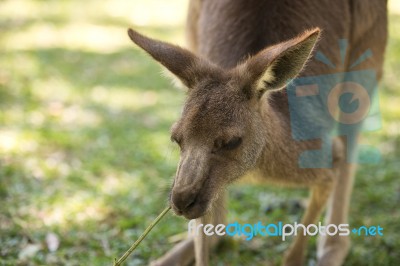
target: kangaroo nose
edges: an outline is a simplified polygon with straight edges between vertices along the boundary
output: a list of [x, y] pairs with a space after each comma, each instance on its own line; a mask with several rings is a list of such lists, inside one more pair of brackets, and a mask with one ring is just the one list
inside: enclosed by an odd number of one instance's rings
[[197, 194], [198, 193], [191, 188], [186, 188], [184, 189], [173, 189], [171, 199], [174, 206], [181, 212], [182, 212], [189, 209], [193, 206], [195, 205], [196, 198]]

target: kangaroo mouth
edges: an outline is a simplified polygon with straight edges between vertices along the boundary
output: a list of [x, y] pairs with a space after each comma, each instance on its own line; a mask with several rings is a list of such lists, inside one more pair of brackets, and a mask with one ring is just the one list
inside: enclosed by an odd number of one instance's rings
[[196, 219], [205, 215], [208, 208], [208, 201], [196, 200], [188, 206], [188, 208], [183, 211], [179, 214], [189, 220], [194, 219]]
[[173, 210], [178, 216], [182, 216], [189, 220], [198, 218], [206, 214], [207, 210], [208, 210], [210, 201], [209, 194], [204, 192], [207, 190], [205, 183], [200, 190], [191, 198], [186, 200], [185, 202], [179, 201], [173, 201], [174, 197], [171, 192], [169, 199], [170, 204]]

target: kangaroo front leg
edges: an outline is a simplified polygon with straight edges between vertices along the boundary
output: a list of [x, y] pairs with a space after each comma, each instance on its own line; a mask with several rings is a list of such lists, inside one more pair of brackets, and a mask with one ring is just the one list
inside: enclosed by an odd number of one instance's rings
[[168, 252], [162, 257], [155, 261], [150, 264], [152, 266], [171, 266], [169, 265], [184, 266], [189, 265], [195, 258], [196, 265], [199, 266], [208, 265], [209, 254], [209, 250], [212, 243], [210, 237], [205, 235], [201, 229], [205, 225], [212, 222], [211, 215], [207, 215], [200, 218], [196, 219], [196, 225], [192, 234], [189, 238], [179, 243], [175, 246]]
[[[340, 172], [328, 205], [326, 221], [327, 224], [334, 224], [338, 226], [340, 224], [348, 224], [348, 214], [349, 206], [353, 184], [356, 167], [354, 165], [343, 162], [340, 168]], [[323, 266], [330, 266], [341, 265], [346, 257], [350, 246], [350, 240], [349, 236], [342, 236], [338, 235], [330, 236], [326, 235], [319, 239], [318, 248], [318, 265]]]
[[193, 237], [189, 237], [189, 238], [179, 243], [163, 256], [155, 261], [151, 262], [150, 265], [153, 266], [170, 266], [168, 265], [184, 266], [188, 265], [193, 262], [194, 256], [194, 239]]
[[[332, 189], [332, 184], [328, 181], [329, 182], [322, 185], [318, 185], [314, 186], [311, 190], [311, 195], [310, 200], [308, 206], [301, 223], [306, 227], [310, 224], [315, 223], [322, 211], [329, 197], [330, 193]], [[283, 265], [288, 266], [298, 266], [303, 264], [305, 252], [307, 246], [308, 236], [304, 234], [303, 228], [299, 227], [297, 233], [297, 235], [286, 254], [284, 260]]]
[[195, 258], [196, 265], [199, 266], [208, 265], [209, 254], [209, 250], [212, 243], [210, 237], [205, 235], [202, 229], [206, 224], [210, 224], [212, 220], [211, 215], [207, 215], [200, 218], [196, 219], [196, 225], [192, 234], [189, 238], [179, 243], [175, 246], [167, 253], [162, 257], [155, 261], [150, 264], [152, 266], [168, 266], [172, 265], [183, 266], [189, 265]]
[[[209, 236], [205, 235], [203, 231], [201, 230], [199, 231], [195, 237], [195, 256], [196, 266], [205, 266], [209, 265]], [[207, 224], [211, 223], [211, 219], [210, 216], [204, 216], [196, 220], [196, 225], [198, 228], [201, 224], [204, 226]]]
[[[220, 237], [216, 235], [210, 236], [205, 235], [203, 231], [201, 230], [195, 237], [195, 254], [196, 266], [205, 266], [209, 265], [209, 254], [210, 250], [214, 248], [218, 244]], [[221, 224], [225, 222], [226, 215], [225, 202], [226, 201], [224, 192], [221, 193], [216, 201], [213, 205], [211, 212], [209, 214], [196, 220], [197, 227], [199, 224], [203, 224], [204, 227], [207, 224], [213, 224], [214, 227], [219, 224]]]

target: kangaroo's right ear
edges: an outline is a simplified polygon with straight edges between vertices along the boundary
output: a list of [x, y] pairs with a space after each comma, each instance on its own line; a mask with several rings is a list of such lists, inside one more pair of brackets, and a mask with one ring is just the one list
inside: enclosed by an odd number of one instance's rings
[[284, 87], [291, 80], [297, 76], [304, 66], [310, 55], [320, 35], [320, 28], [314, 28], [316, 29], [309, 30], [294, 38], [289, 40], [266, 48], [255, 55], [236, 68], [243, 73], [245, 73], [249, 81], [254, 86], [245, 86], [248, 91], [249, 95], [256, 95], [260, 98], [265, 91], [270, 90], [278, 90]]
[[131, 40], [164, 66], [171, 72], [188, 88], [193, 88], [199, 80], [205, 77], [216, 75], [221, 71], [217, 66], [203, 59], [198, 57], [189, 51], [178, 46], [146, 37], [131, 29], [128, 29], [128, 34]]

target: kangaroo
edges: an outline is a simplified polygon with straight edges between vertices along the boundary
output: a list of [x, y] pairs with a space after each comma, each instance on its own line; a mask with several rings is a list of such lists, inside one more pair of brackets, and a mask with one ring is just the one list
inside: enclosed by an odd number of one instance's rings
[[[382, 75], [383, 56], [387, 37], [387, 13], [385, 0], [339, 0], [335, 1], [323, 0], [285, 1], [261, 0], [190, 0], [187, 24], [188, 49], [146, 37], [131, 29], [127, 32], [132, 41], [165, 67], [187, 88], [187, 96], [180, 119], [171, 127], [171, 139], [180, 146], [180, 160], [169, 197], [170, 205], [176, 214], [203, 224], [217, 224], [225, 222], [226, 187], [240, 178], [250, 175], [260, 181], [310, 189], [310, 199], [301, 223], [306, 226], [317, 221], [327, 205], [325, 223], [337, 225], [348, 222], [349, 205], [356, 165], [349, 160], [355, 153], [357, 144], [347, 140], [340, 127], [338, 137], [331, 137], [330, 132], [334, 126], [332, 121], [321, 116], [321, 106], [317, 104], [307, 115], [311, 118], [322, 135], [320, 139], [304, 140], [293, 139], [287, 83], [296, 77], [302, 77], [349, 72], [351, 63], [369, 48], [374, 56], [352, 70], [367, 68], [375, 70], [378, 81]], [[187, 265], [195, 260], [196, 265], [208, 265], [209, 250], [219, 242], [219, 237], [199, 234], [181, 242], [165, 255], [152, 264], [157, 265]], [[350, 248], [349, 236], [329, 235], [319, 238], [317, 257], [318, 265], [342, 265]], [[301, 229], [285, 254], [282, 265], [302, 265], [307, 247], [308, 236], [304, 235]], [[321, 149], [323, 138], [329, 139], [328, 153], [317, 159], [330, 159], [330, 167], [300, 167], [298, 158], [304, 151]], [[336, 69], [311, 58], [315, 48], [331, 60]], [[337, 48], [338, 39], [347, 39], [349, 54], [343, 58]]]

